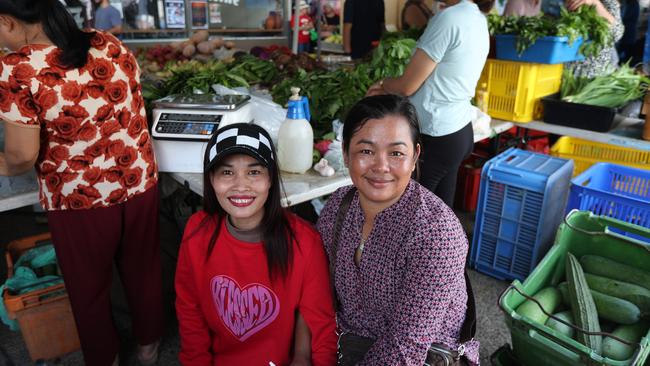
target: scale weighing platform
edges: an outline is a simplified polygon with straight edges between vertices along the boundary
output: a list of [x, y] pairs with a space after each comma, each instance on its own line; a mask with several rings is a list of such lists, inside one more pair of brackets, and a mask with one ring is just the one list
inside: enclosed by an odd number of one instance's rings
[[250, 95], [225, 95], [199, 94], [189, 96], [171, 95], [154, 101], [152, 133], [154, 147], [159, 171], [165, 172], [202, 173], [204, 154], [207, 142], [215, 131], [220, 127], [228, 124], [244, 122], [249, 123], [253, 119], [249, 103]]

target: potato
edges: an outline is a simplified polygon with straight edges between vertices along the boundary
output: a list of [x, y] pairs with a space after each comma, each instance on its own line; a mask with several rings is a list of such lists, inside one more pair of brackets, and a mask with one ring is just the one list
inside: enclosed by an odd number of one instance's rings
[[182, 54], [186, 57], [193, 57], [196, 52], [196, 47], [193, 45], [187, 45], [183, 50]]
[[215, 38], [210, 41], [213, 45], [215, 49], [218, 49], [224, 46], [224, 42], [223, 38], [219, 37]]
[[194, 55], [193, 59], [199, 61], [206, 63], [212, 61], [213, 59], [214, 58], [210, 55], [208, 55], [197, 53], [199, 54]]
[[184, 47], [184, 42], [180, 41], [178, 42], [174, 42], [170, 43], [171, 48], [174, 50], [182, 50]]
[[207, 55], [211, 55], [214, 51], [215, 49], [214, 44], [208, 41], [203, 41], [205, 42], [198, 43], [196, 47], [199, 53]]
[[235, 43], [232, 41], [226, 41], [224, 44], [224, 45], [227, 49], [231, 49], [235, 47]]
[[191, 36], [190, 40], [196, 44], [203, 42], [208, 40], [209, 36], [209, 32], [206, 30], [200, 30], [196, 32]]

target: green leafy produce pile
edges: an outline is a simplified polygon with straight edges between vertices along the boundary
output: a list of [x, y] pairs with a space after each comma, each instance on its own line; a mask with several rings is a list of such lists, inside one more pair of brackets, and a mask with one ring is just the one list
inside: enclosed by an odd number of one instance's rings
[[402, 32], [389, 33], [383, 38], [371, 59], [357, 65], [351, 70], [343, 68], [332, 71], [309, 67], [301, 67], [308, 62], [297, 63], [295, 68], [287, 68], [285, 60], [266, 61], [251, 55], [238, 56], [230, 63], [215, 60], [205, 63], [190, 61], [183, 63], [170, 63], [166, 69], [172, 75], [165, 80], [143, 84], [143, 95], [149, 108], [153, 100], [172, 94], [191, 94], [197, 91], [204, 93], [213, 93], [211, 86], [215, 84], [221, 84], [227, 87], [248, 87], [258, 84], [269, 87], [274, 101], [283, 106], [287, 104], [292, 85], [302, 88], [301, 94], [309, 98], [313, 127], [317, 139], [331, 130], [331, 122], [335, 119], [342, 119], [353, 104], [362, 98], [370, 85], [380, 79], [400, 75], [409, 61], [416, 42], [414, 38], [420, 35], [420, 31], [410, 31], [406, 33]]
[[650, 79], [635, 72], [632, 68], [626, 64], [615, 70], [610, 74], [596, 77], [592, 79], [577, 77], [574, 76], [570, 68], [566, 69], [563, 74], [561, 89], [561, 97], [563, 101], [613, 108], [621, 107], [633, 100], [641, 98], [645, 93], [650, 83]]
[[333, 71], [319, 71], [308, 73], [302, 70], [293, 77], [285, 79], [271, 89], [273, 99], [277, 104], [286, 105], [291, 94], [289, 87], [299, 85], [302, 89], [300, 93], [308, 97], [315, 136], [321, 136], [331, 130], [331, 120], [344, 117], [351, 106], [364, 96], [367, 89], [376, 80], [370, 77], [370, 68], [368, 64], [359, 64], [352, 70], [340, 69]]
[[501, 16], [494, 14], [488, 14], [488, 22], [490, 33], [494, 35], [501, 34], [517, 35], [516, 49], [520, 55], [540, 38], [548, 36], [567, 36], [570, 44], [581, 36], [584, 41], [579, 51], [586, 57], [595, 55], [612, 42], [609, 24], [605, 19], [598, 15], [594, 6], [582, 6], [572, 13], [562, 6], [560, 17], [556, 18], [544, 15], [528, 17], [524, 16]]

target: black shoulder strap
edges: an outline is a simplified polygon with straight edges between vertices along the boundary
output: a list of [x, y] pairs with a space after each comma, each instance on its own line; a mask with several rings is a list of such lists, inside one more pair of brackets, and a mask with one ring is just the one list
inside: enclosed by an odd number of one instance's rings
[[[339, 241], [344, 219], [351, 203], [356, 192], [356, 188], [352, 187], [344, 196], [339, 206], [334, 226], [331, 248], [330, 263], [330, 282], [332, 287], [334, 306], [335, 310], [338, 309], [338, 299], [334, 285], [335, 281], [336, 261]], [[464, 273], [467, 295], [467, 307], [465, 320], [461, 329], [459, 343], [464, 343], [472, 339], [476, 332], [476, 316], [475, 299], [469, 277], [466, 268]]]
[[345, 195], [340, 203], [335, 222], [331, 245], [330, 266], [330, 283], [332, 287], [334, 306], [336, 311], [338, 308], [338, 299], [334, 284], [335, 284], [335, 277], [337, 254], [339, 241], [343, 222], [356, 191], [354, 185]]
[[464, 322], [460, 331], [459, 342], [460, 344], [470, 341], [474, 336], [476, 332], [476, 315], [475, 300], [470, 280], [468, 274], [466, 267], [464, 273], [467, 295], [467, 303], [466, 316]]

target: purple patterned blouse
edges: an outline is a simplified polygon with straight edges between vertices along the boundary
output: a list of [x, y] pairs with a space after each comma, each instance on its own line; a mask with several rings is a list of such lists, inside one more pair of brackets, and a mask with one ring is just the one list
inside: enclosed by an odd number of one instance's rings
[[[378, 214], [364, 248], [359, 267], [354, 262], [354, 253], [360, 241], [364, 219], [357, 192], [354, 197], [342, 226], [337, 256], [335, 284], [341, 305], [337, 314], [337, 321], [342, 330], [377, 339], [360, 365], [423, 365], [428, 347], [433, 342], [444, 344], [453, 349], [457, 349], [460, 330], [465, 317], [467, 297], [464, 273], [468, 244], [464, 230], [452, 210], [433, 194], [415, 181], [411, 181], [402, 197], [395, 204]], [[327, 252], [331, 254], [333, 230], [339, 204], [351, 187], [345, 187], [338, 190], [331, 196], [322, 212], [317, 225], [323, 239]], [[473, 340], [465, 344], [465, 354], [474, 365], [479, 363], [479, 341]]]

